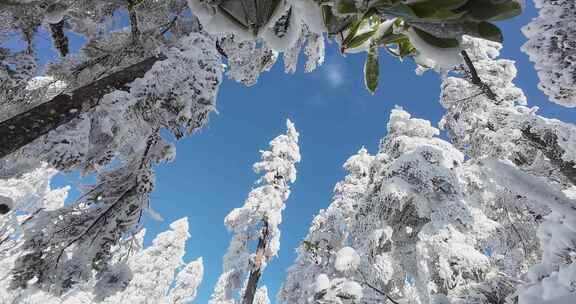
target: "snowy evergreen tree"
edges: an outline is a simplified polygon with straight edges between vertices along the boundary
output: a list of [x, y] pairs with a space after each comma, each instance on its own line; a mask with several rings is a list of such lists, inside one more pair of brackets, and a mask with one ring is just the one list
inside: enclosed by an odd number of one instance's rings
[[335, 267], [336, 255], [341, 249], [346, 247], [350, 240], [350, 226], [354, 221], [359, 201], [366, 191], [369, 178], [369, 170], [373, 157], [369, 155], [366, 149], [362, 148], [357, 154], [349, 158], [343, 165], [348, 174], [344, 179], [335, 185], [333, 201], [326, 210], [321, 210], [312, 223], [307, 236], [297, 250], [298, 257], [294, 265], [288, 269], [288, 276], [282, 287], [278, 297], [281, 303], [307, 303], [313, 299], [328, 298], [326, 291], [329, 287], [316, 288], [317, 276], [322, 273], [329, 281], [329, 277], [339, 278], [343, 275]]
[[96, 279], [77, 285], [60, 296], [54, 296], [36, 288], [35, 282], [28, 282], [28, 289], [12, 291], [8, 287], [10, 282], [9, 278], [10, 262], [14, 263], [14, 259], [3, 260], [3, 271], [2, 275], [0, 297], [2, 301], [33, 304], [47, 303], [52, 304], [97, 303], [183, 303], [189, 303], [195, 298], [197, 289], [201, 282], [203, 275], [202, 257], [185, 265], [182, 260], [185, 253], [185, 244], [189, 236], [187, 219], [183, 218], [172, 223], [169, 231], [163, 232], [156, 236], [151, 246], [143, 248], [144, 229], [129, 239], [124, 240], [114, 251], [114, 263]]
[[[336, 186], [333, 203], [315, 218], [278, 297], [283, 303], [481, 303], [558, 304], [576, 302], [576, 126], [539, 116], [513, 82], [516, 72], [513, 61], [497, 59], [503, 34], [492, 22], [512, 17], [522, 12], [522, 1], [455, 0], [447, 1], [281, 0], [277, 1], [145, 0], [81, 1], [63, 0], [10, 0], [0, 2], [0, 257], [0, 299], [28, 303], [90, 303], [94, 302], [183, 303], [193, 299], [203, 274], [201, 259], [183, 266], [184, 242], [188, 237], [186, 220], [177, 221], [147, 249], [142, 248], [141, 218], [149, 209], [149, 195], [154, 185], [154, 165], [175, 159], [175, 147], [160, 135], [168, 129], [177, 139], [201, 130], [213, 110], [223, 74], [248, 86], [256, 83], [260, 74], [270, 69], [282, 52], [286, 72], [294, 73], [302, 48], [307, 56], [306, 73], [323, 63], [325, 37], [336, 41], [343, 53], [366, 52], [365, 79], [368, 90], [376, 91], [379, 74], [378, 51], [381, 46], [398, 58], [413, 57], [420, 72], [432, 68], [445, 76], [449, 69], [456, 73], [443, 78], [441, 104], [447, 109], [439, 127], [447, 132], [451, 143], [438, 139], [439, 131], [426, 121], [412, 118], [400, 108], [392, 111], [387, 134], [374, 158], [362, 150], [344, 164], [350, 174]], [[277, 137], [253, 169], [265, 173], [242, 207], [231, 212], [224, 222], [234, 235], [224, 259], [223, 271], [210, 303], [269, 303], [267, 287], [257, 287], [262, 271], [279, 250], [281, 213], [296, 173], [294, 164], [299, 161], [298, 134], [289, 121], [287, 134]], [[534, 0], [541, 14], [523, 29], [529, 40], [522, 48], [536, 64], [542, 90], [557, 104], [574, 107], [574, 26], [576, 7], [573, 1]], [[67, 188], [52, 190], [48, 185], [56, 170], [96, 173], [97, 181], [76, 203], [64, 205]], [[33, 42], [40, 31], [49, 33], [58, 57], [45, 67], [38, 66], [39, 51]], [[86, 43], [78, 50], [70, 49], [69, 34], [81, 35]], [[7, 40], [19, 34], [24, 49], [8, 47]], [[119, 27], [112, 20], [126, 18], [129, 26]], [[249, 252], [257, 239], [256, 252]]]
[[[87, 111], [84, 106], [71, 109], [66, 113], [79, 113], [78, 118], [50, 133], [4, 158], [0, 168], [3, 177], [16, 177], [37, 167], [43, 161], [61, 170], [79, 170], [84, 173], [97, 172], [97, 183], [75, 203], [57, 210], [39, 212], [29, 223], [24, 232], [25, 241], [23, 248], [26, 252], [15, 264], [12, 288], [25, 287], [28, 280], [36, 278], [40, 287], [56, 293], [64, 292], [75, 283], [90, 279], [93, 269], [102, 272], [109, 266], [111, 248], [122, 238], [137, 230], [142, 214], [149, 208], [148, 195], [152, 191], [154, 180], [152, 166], [160, 162], [173, 160], [175, 147], [160, 137], [160, 129], [169, 129], [176, 138], [198, 131], [207, 121], [209, 113], [215, 109], [215, 98], [221, 78], [222, 67], [211, 38], [191, 28], [189, 32], [163, 48], [164, 61], [157, 62], [146, 72], [145, 77], [135, 80], [126, 91], [113, 91], [98, 100]], [[100, 71], [109, 69], [95, 63], [98, 67], [84, 67], [79, 76], [67, 69], [72, 68], [75, 61], [68, 58], [47, 68], [49, 76], [73, 88], [90, 81], [81, 77], [96, 77], [87, 71], [94, 68]], [[108, 37], [98, 36], [81, 51], [89, 53], [90, 44], [100, 50], [109, 48], [111, 43], [124, 44], [121, 33], [114, 32]], [[60, 99], [70, 95], [66, 92], [55, 97], [58, 104], [70, 104]], [[4, 122], [16, 132], [17, 127], [9, 119]], [[52, 111], [48, 101], [41, 114]], [[87, 95], [83, 93], [78, 99], [85, 103]], [[34, 113], [23, 114], [33, 120]], [[113, 159], [119, 160], [114, 165], [110, 165]], [[109, 55], [98, 55], [110, 59]], [[119, 61], [123, 56], [115, 56]], [[80, 78], [69, 79], [74, 75]], [[65, 68], [59, 72], [54, 69]]]
[[[259, 186], [251, 190], [243, 206], [232, 210], [225, 218], [225, 225], [233, 234], [228, 250], [224, 256], [223, 271], [218, 281], [209, 303], [213, 304], [238, 303], [235, 292], [240, 291], [239, 297], [242, 304], [252, 304], [257, 293], [257, 288], [260, 277], [266, 266], [278, 252], [280, 247], [280, 231], [278, 227], [282, 220], [282, 212], [290, 193], [289, 184], [296, 181], [296, 171], [295, 164], [301, 161], [298, 143], [299, 135], [291, 121], [287, 119], [287, 132], [277, 137], [270, 142], [270, 150], [262, 151], [261, 160], [253, 165], [254, 172], [264, 174], [258, 181]], [[250, 252], [252, 245], [257, 241], [255, 253]], [[261, 294], [258, 298], [265, 298]]]
[[[494, 194], [485, 198], [485, 209], [489, 217], [502, 224], [505, 229], [496, 231], [493, 237], [493, 257], [497, 259], [498, 268], [510, 278], [516, 280], [531, 267], [530, 273], [540, 273], [529, 277], [532, 284], [545, 281], [562, 267], [571, 264], [565, 260], [563, 264], [549, 255], [569, 254], [570, 248], [550, 244], [547, 240], [557, 232], [547, 227], [563, 221], [554, 218], [558, 212], [557, 200], [574, 205], [561, 192], [571, 192], [576, 184], [575, 155], [576, 126], [537, 115], [537, 108], [528, 108], [521, 90], [512, 83], [516, 70], [512, 61], [495, 59], [501, 46], [477, 40], [469, 40], [475, 51], [471, 52], [479, 75], [494, 91], [498, 99], [494, 101], [483, 94], [478, 94], [478, 87], [465, 78], [447, 78], [443, 84], [442, 103], [448, 111], [441, 124], [449, 133], [452, 140], [460, 149], [474, 158], [478, 162], [480, 171], [485, 171], [484, 160], [497, 159], [509, 165], [499, 163], [498, 170], [494, 169], [487, 172], [478, 185]], [[545, 189], [552, 194], [545, 196], [530, 193], [524, 184], [531, 180], [534, 189]], [[505, 169], [515, 174], [504, 181], [497, 183], [490, 182], [502, 177]], [[545, 295], [541, 298], [525, 303], [540, 303], [562, 294]], [[532, 266], [542, 255], [542, 264], [549, 266], [546, 271], [536, 270], [540, 266]], [[560, 211], [563, 217], [570, 218], [570, 211]], [[566, 237], [574, 232], [562, 230]], [[539, 245], [534, 235], [538, 235], [540, 239]], [[529, 301], [521, 297], [520, 302]], [[568, 298], [576, 298], [572, 293]], [[462, 96], [469, 97], [462, 100]]]
[[[354, 229], [352, 246], [358, 250], [362, 261], [359, 271], [365, 284], [371, 288], [372, 297], [385, 295], [391, 298], [407, 297], [411, 290], [414, 294], [412, 299], [418, 303], [441, 303], [454, 300], [456, 291], [474, 282], [481, 282], [489, 269], [489, 259], [484, 253], [484, 242], [497, 223], [487, 218], [476, 201], [468, 195], [467, 168], [464, 164], [464, 156], [449, 143], [435, 137], [440, 133], [426, 121], [412, 118], [403, 110], [397, 109], [392, 112], [388, 126], [388, 135], [380, 142], [380, 149], [372, 168], [374, 176], [360, 209]], [[375, 268], [379, 271], [370, 271]]]

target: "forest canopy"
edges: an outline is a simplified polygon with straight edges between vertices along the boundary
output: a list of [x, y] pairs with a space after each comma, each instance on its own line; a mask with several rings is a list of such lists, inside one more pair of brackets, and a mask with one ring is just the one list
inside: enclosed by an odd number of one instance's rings
[[[348, 175], [334, 187], [333, 199], [313, 220], [277, 297], [277, 303], [538, 303], [559, 304], [576, 302], [576, 125], [541, 116], [514, 82], [517, 72], [514, 61], [498, 58], [505, 39], [497, 24], [522, 14], [525, 4], [520, 0], [109, 0], [0, 0], [0, 266], [0, 303], [90, 303], [94, 302], [187, 303], [194, 299], [205, 271], [201, 260], [183, 263], [188, 232], [187, 219], [176, 220], [147, 247], [143, 246], [143, 215], [159, 216], [150, 208], [150, 195], [155, 185], [155, 167], [176, 159], [176, 140], [202, 131], [217, 108], [216, 100], [225, 77], [258, 91], [257, 80], [281, 60], [286, 73], [295, 73], [300, 57], [305, 57], [304, 72], [312, 72], [325, 62], [326, 42], [336, 43], [341, 54], [363, 53], [364, 87], [374, 95], [381, 82], [381, 55], [412, 61], [418, 75], [427, 71], [439, 73], [443, 117], [436, 127], [399, 107], [391, 111], [386, 132], [373, 156], [364, 147], [343, 164]], [[280, 225], [301, 158], [297, 127], [288, 119], [285, 132], [272, 139], [253, 168], [260, 176], [241, 207], [231, 211], [223, 222], [233, 235], [210, 304], [269, 303], [268, 290], [259, 277], [278, 254], [281, 240]], [[538, 87], [554, 103], [569, 108], [576, 108], [576, 4], [571, 0], [533, 0], [539, 15], [521, 29], [528, 40], [522, 48], [534, 63], [540, 82]], [[51, 189], [50, 180], [59, 172], [96, 176], [75, 202], [64, 204], [69, 188]], [[47, 32], [57, 55], [46, 62], [34, 37]]]

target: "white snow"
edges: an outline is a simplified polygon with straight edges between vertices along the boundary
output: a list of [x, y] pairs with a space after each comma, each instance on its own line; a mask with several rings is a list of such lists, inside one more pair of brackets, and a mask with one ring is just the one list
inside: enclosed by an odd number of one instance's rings
[[355, 271], [358, 267], [360, 263], [360, 257], [356, 251], [351, 247], [343, 247], [336, 253], [335, 267], [338, 271], [343, 272], [348, 272]]
[[460, 56], [460, 48], [440, 48], [429, 44], [419, 37], [417, 33], [411, 28], [410, 28], [404, 32], [407, 36], [414, 47], [415, 47], [419, 54], [420, 59], [422, 63], [441, 72], [445, 72], [460, 64], [463, 60]]

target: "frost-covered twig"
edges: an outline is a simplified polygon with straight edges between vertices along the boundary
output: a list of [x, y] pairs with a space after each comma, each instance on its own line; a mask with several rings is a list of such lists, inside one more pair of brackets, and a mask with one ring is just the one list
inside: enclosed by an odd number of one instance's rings
[[358, 271], [364, 280], [360, 282], [360, 283], [367, 286], [368, 287], [381, 295], [383, 295], [387, 299], [394, 304], [399, 304], [399, 302], [398, 302], [391, 297], [386, 293], [378, 288], [369, 283], [366, 278], [363, 272], [362, 271]]
[[497, 101], [497, 97], [495, 93], [493, 92], [489, 86], [482, 81], [477, 72], [472, 61], [465, 50], [462, 50], [461, 53], [468, 68], [472, 79], [472, 83], [480, 87], [480, 88], [487, 97], [494, 101]]

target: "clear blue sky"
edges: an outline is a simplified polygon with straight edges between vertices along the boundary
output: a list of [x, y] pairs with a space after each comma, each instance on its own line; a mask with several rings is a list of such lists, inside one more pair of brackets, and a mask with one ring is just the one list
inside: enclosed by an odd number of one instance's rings
[[[313, 73], [305, 75], [301, 66], [295, 75], [284, 74], [280, 61], [271, 72], [263, 74], [257, 85], [248, 88], [227, 79], [222, 86], [217, 104], [219, 114], [212, 115], [209, 125], [198, 134], [184, 139], [177, 144], [177, 160], [157, 168], [157, 187], [152, 196], [152, 207], [165, 218], [163, 222], [146, 219], [148, 245], [156, 233], [166, 230], [172, 221], [185, 216], [189, 217], [191, 238], [188, 243], [186, 262], [203, 255], [205, 266], [205, 276], [195, 303], [206, 303], [221, 271], [221, 259], [227, 248], [230, 237], [223, 224], [223, 218], [231, 209], [241, 206], [257, 177], [251, 170], [251, 165], [259, 159], [259, 150], [266, 148], [269, 141], [285, 130], [285, 119], [290, 118], [300, 132], [302, 161], [299, 167], [298, 177], [288, 201], [282, 226], [281, 250], [277, 259], [271, 262], [262, 277], [261, 282], [267, 285], [272, 302], [286, 274], [285, 270], [295, 259], [295, 249], [306, 233], [313, 216], [321, 209], [327, 207], [330, 202], [334, 184], [344, 176], [342, 165], [345, 160], [363, 146], [375, 154], [379, 139], [385, 135], [385, 128], [390, 110], [398, 104], [417, 117], [427, 119], [436, 125], [444, 111], [438, 102], [440, 79], [434, 72], [428, 72], [423, 76], [416, 76], [414, 72], [415, 65], [410, 61], [402, 63], [388, 56], [382, 56], [380, 88], [374, 97], [364, 89], [362, 74], [364, 54], [341, 56], [333, 44], [328, 47], [326, 63]], [[516, 60], [519, 73], [516, 82], [525, 92], [531, 105], [539, 105], [541, 115], [575, 123], [576, 109], [563, 108], [552, 103], [537, 89], [537, 78], [531, 62], [519, 49], [525, 40], [519, 29], [537, 14], [530, 0], [525, 15], [500, 25], [505, 33], [505, 46], [501, 57]], [[79, 182], [75, 176], [58, 177], [54, 185]]]

